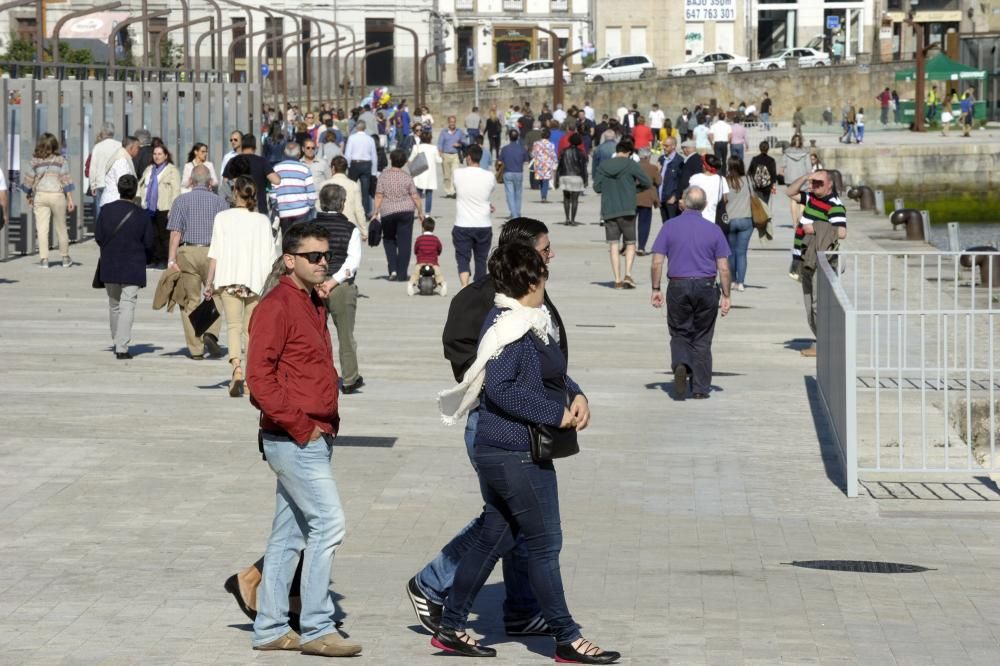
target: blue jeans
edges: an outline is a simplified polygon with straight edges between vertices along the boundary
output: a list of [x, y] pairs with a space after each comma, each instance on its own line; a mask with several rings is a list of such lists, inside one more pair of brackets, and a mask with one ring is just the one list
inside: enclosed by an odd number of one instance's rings
[[[476, 543], [484, 522], [483, 513], [465, 526], [416, 576], [417, 585], [427, 598], [442, 606], [449, 595], [460, 560]], [[505, 621], [532, 618], [541, 611], [532, 592], [528, 575], [528, 562], [529, 554], [523, 538], [517, 538], [511, 551], [503, 556], [503, 575], [506, 593], [503, 609]], [[469, 413], [464, 435], [470, 461], [476, 469], [474, 441], [479, 419], [478, 409]]]
[[523, 186], [523, 172], [515, 172], [513, 173], [505, 173], [503, 177], [505, 193], [510, 216], [514, 218], [521, 216], [521, 209]]
[[730, 151], [731, 149], [731, 156], [739, 158], [741, 162], [744, 160], [745, 150], [745, 144], [731, 144]]
[[770, 125], [769, 120], [770, 114], [767, 112], [762, 112], [760, 115], [765, 130], [770, 130]]
[[[94, 200], [94, 211], [95, 229], [96, 227], [96, 221], [99, 216], [101, 207], [100, 202], [104, 192], [104, 188], [96, 188], [93, 198]], [[82, 200], [81, 203], [82, 206]]]
[[644, 251], [650, 234], [652, 215], [652, 207], [638, 206], [636, 209], [637, 233], [637, 248]]
[[745, 280], [747, 265], [747, 257], [749, 245], [753, 230], [752, 218], [735, 218], [729, 220], [730, 229], [728, 235], [728, 240], [731, 251], [729, 258], [729, 264], [733, 282], [743, 284]]
[[433, 198], [434, 189], [417, 189], [419, 195], [424, 199], [424, 209], [425, 215], [429, 216], [431, 213]]
[[548, 200], [547, 199], [550, 185], [550, 181], [548, 179], [539, 181], [540, 185], [540, 194], [542, 201]]
[[528, 570], [531, 586], [539, 600], [544, 618], [555, 634], [557, 644], [563, 645], [571, 643], [582, 636], [567, 607], [559, 563], [562, 540], [556, 473], [552, 462], [534, 463], [528, 451], [508, 451], [488, 446], [478, 446], [475, 451], [475, 461], [486, 506], [478, 539], [463, 556], [455, 573], [453, 586], [447, 599], [441, 622], [443, 628], [464, 629], [466, 620], [476, 596], [492, 571], [498, 558], [514, 546], [515, 536], [524, 540], [529, 553]]
[[265, 554], [252, 642], [254, 646], [264, 645], [285, 635], [290, 629], [288, 623], [288, 597], [300, 551], [304, 549], [301, 579], [301, 641], [305, 643], [336, 631], [334, 622], [335, 606], [333, 594], [330, 589], [331, 572], [335, 551], [345, 535], [345, 520], [331, 466], [332, 439], [321, 437], [301, 447], [288, 437], [264, 434], [263, 447], [269, 465], [277, 477], [275, 514]]

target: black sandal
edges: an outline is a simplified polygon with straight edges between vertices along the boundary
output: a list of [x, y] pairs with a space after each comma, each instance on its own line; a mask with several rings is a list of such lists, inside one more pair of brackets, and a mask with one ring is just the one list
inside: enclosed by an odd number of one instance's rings
[[[470, 657], [496, 657], [496, 649], [481, 646], [464, 631], [458, 632], [453, 629], [441, 627], [434, 635], [431, 640], [431, 645], [443, 651]], [[595, 663], [608, 663], [606, 662], [591, 662]]]
[[573, 647], [572, 644], [560, 645], [556, 646], [555, 663], [600, 664], [610, 664], [616, 662], [621, 656], [619, 652], [611, 651], [602, 651], [596, 644], [584, 639], [580, 644], [581, 650]]

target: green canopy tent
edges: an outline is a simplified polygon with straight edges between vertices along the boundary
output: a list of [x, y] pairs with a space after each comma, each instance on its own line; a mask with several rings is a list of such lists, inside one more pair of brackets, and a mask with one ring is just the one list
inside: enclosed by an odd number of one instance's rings
[[[988, 72], [970, 67], [953, 60], [943, 53], [938, 53], [927, 61], [925, 65], [925, 79], [932, 81], [982, 81], [986, 79]], [[916, 68], [898, 71], [895, 76], [895, 81], [914, 81], [916, 77]]]

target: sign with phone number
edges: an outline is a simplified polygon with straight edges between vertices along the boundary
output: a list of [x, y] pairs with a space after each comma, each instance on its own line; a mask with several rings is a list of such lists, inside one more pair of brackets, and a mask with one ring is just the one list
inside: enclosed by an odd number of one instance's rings
[[734, 22], [736, 17], [735, 4], [736, 0], [685, 0], [685, 21], [690, 22], [703, 22], [707, 21], [726, 22]]

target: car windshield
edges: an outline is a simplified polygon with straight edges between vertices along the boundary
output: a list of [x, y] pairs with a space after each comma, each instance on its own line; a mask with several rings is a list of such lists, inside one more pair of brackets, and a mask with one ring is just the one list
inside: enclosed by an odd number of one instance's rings
[[589, 67], [596, 69], [604, 67], [610, 62], [611, 58], [605, 58], [596, 62]]
[[507, 65], [502, 69], [500, 73], [510, 73], [518, 71], [525, 66], [524, 60], [519, 62]]

